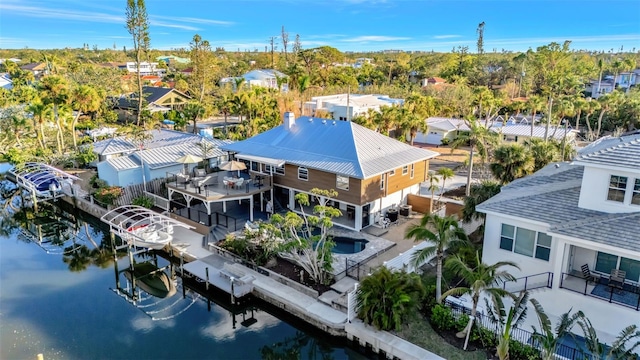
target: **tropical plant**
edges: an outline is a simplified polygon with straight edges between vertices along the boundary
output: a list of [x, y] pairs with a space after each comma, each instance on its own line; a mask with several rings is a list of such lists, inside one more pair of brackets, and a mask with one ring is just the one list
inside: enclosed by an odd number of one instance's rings
[[502, 297], [491, 296], [491, 303], [485, 298], [487, 314], [491, 322], [497, 325], [498, 335], [498, 342], [496, 348], [497, 354], [500, 360], [509, 360], [509, 346], [511, 342], [511, 333], [512, 329], [517, 328], [523, 323], [527, 315], [527, 307], [529, 299], [529, 293], [526, 291], [522, 291], [519, 296], [515, 298], [513, 304], [507, 312]]
[[437, 175], [439, 175], [442, 181], [441, 189], [439, 199], [444, 195], [445, 189], [446, 180], [453, 178], [455, 175], [454, 171], [452, 169], [445, 167], [440, 167], [436, 172]]
[[82, 114], [94, 112], [98, 110], [102, 103], [102, 97], [94, 88], [88, 85], [81, 85], [74, 90], [71, 97], [72, 105], [77, 112], [73, 119], [72, 126], [72, 133], [74, 148], [76, 150], [78, 149], [77, 142], [76, 126], [79, 119]]
[[431, 196], [429, 204], [429, 213], [433, 213], [433, 205], [435, 201], [435, 191], [439, 189], [437, 183], [439, 182], [439, 178], [436, 176], [436, 172], [432, 170], [430, 170], [427, 175], [427, 177], [429, 184], [428, 190], [431, 192]]
[[417, 309], [417, 305], [425, 290], [419, 276], [414, 273], [407, 273], [403, 271], [392, 271], [383, 266], [363, 280], [357, 290], [356, 307], [358, 316], [366, 323], [374, 326], [380, 330], [400, 330], [407, 316]]
[[[332, 250], [335, 245], [331, 240], [328, 231], [333, 225], [332, 218], [343, 215], [339, 209], [329, 206], [329, 202], [339, 194], [334, 190], [324, 190], [315, 188], [310, 191], [310, 195], [305, 193], [298, 193], [295, 197], [296, 201], [300, 206], [299, 211], [301, 216], [289, 210], [284, 216], [277, 214], [271, 216], [270, 221], [273, 226], [271, 236], [283, 239], [283, 243], [279, 252], [279, 256], [302, 267], [317, 284], [323, 284], [330, 280], [330, 276], [333, 264], [333, 257]], [[308, 214], [304, 208], [311, 205], [310, 197], [314, 200], [315, 204], [312, 211], [314, 215]], [[313, 229], [319, 229], [319, 233], [315, 234]]]
[[495, 297], [514, 296], [500, 286], [502, 282], [515, 280], [515, 277], [501, 268], [509, 266], [519, 269], [516, 263], [509, 261], [500, 261], [490, 265], [482, 263], [480, 257], [479, 253], [476, 253], [475, 266], [472, 267], [465, 263], [461, 257], [457, 255], [448, 259], [446, 263], [446, 268], [462, 279], [467, 286], [461, 286], [450, 289], [443, 294], [441, 298], [445, 298], [450, 295], [462, 295], [466, 294], [470, 296], [472, 301], [471, 315], [469, 322], [463, 331], [457, 334], [458, 337], [465, 337], [463, 349], [466, 350], [474, 320], [477, 313], [477, 307], [481, 296], [484, 294]]
[[552, 162], [558, 160], [559, 156], [558, 149], [554, 142], [546, 142], [539, 138], [532, 138], [526, 141], [525, 146], [528, 147], [530, 153], [533, 158], [533, 167], [532, 172], [536, 172]]
[[143, 84], [140, 72], [141, 63], [144, 55], [148, 52], [150, 47], [149, 26], [149, 22], [144, 0], [127, 0], [126, 15], [126, 27], [133, 40], [135, 56], [137, 87], [137, 125], [141, 125], [143, 102], [144, 95], [143, 92]]
[[144, 207], [149, 209], [153, 207], [154, 203], [154, 201], [152, 197], [142, 195], [132, 199], [132, 204], [135, 205]]
[[69, 87], [67, 81], [63, 77], [56, 75], [50, 75], [42, 79], [39, 84], [39, 88], [42, 100], [44, 104], [51, 104], [53, 108], [54, 123], [56, 124], [57, 132], [58, 153], [62, 155], [64, 148], [63, 128], [59, 114], [60, 106], [68, 103], [70, 94], [69, 91]]
[[[417, 268], [426, 262], [429, 258], [435, 254], [436, 260], [436, 301], [441, 304], [442, 286], [442, 268], [445, 255], [445, 250], [450, 246], [460, 243], [466, 243], [468, 239], [464, 231], [459, 225], [457, 220], [451, 216], [441, 217], [435, 214], [427, 214], [421, 219], [420, 223], [409, 227], [405, 235], [406, 239], [412, 238], [415, 241], [425, 241], [433, 245], [424, 248], [414, 253], [411, 260], [413, 267]], [[429, 229], [433, 226], [434, 231]]]
[[540, 349], [542, 360], [556, 360], [556, 352], [561, 340], [568, 335], [572, 335], [571, 330], [578, 320], [585, 315], [581, 311], [571, 314], [571, 309], [567, 312], [562, 314], [558, 323], [554, 330], [549, 318], [540, 304], [536, 299], [531, 299], [531, 302], [537, 315], [540, 329], [533, 327], [533, 336], [534, 345]]
[[[616, 338], [612, 345], [608, 348], [600, 342], [596, 330], [589, 319], [583, 315], [576, 321], [584, 335], [586, 351], [585, 358], [591, 360], [597, 360], [604, 359], [608, 360], [621, 359], [633, 359], [638, 357], [634, 353], [635, 349], [640, 347], [640, 330], [637, 325], [631, 325], [623, 329]], [[628, 346], [629, 341], [636, 342]]]
[[490, 166], [490, 168], [493, 174], [503, 185], [511, 182], [516, 179], [531, 173], [534, 167], [534, 159], [524, 146], [516, 143], [511, 144], [505, 144], [497, 147], [494, 152], [494, 159]]
[[474, 184], [471, 189], [469, 196], [465, 197], [464, 202], [464, 206], [462, 210], [462, 219], [464, 222], [468, 222], [485, 218], [485, 214], [476, 211], [476, 206], [496, 195], [500, 192], [501, 185], [494, 181], [486, 180], [478, 184]]

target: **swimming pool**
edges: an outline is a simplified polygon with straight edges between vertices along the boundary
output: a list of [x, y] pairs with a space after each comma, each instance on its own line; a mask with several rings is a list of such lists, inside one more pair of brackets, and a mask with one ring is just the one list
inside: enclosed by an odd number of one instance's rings
[[358, 253], [364, 250], [368, 241], [364, 239], [359, 239], [347, 237], [340, 236], [336, 236], [331, 240], [336, 244], [332, 251], [333, 253], [338, 254], [351, 254]]

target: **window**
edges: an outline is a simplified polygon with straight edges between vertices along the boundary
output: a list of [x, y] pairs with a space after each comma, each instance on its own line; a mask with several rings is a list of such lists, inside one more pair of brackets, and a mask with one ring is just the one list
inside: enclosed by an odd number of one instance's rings
[[506, 250], [511, 251], [513, 250], [514, 236], [515, 227], [510, 225], [504, 224], [502, 224], [502, 230], [501, 235], [500, 248]]
[[282, 175], [283, 176], [285, 175], [285, 171], [284, 166], [282, 167], [277, 167], [265, 164], [265, 172], [269, 174], [273, 171], [274, 174]]
[[504, 250], [510, 251], [522, 255], [532, 257], [542, 260], [549, 261], [551, 248], [552, 237], [546, 234], [523, 228], [519, 228], [512, 225], [502, 224], [501, 235], [499, 247]]
[[403, 166], [402, 169], [402, 175], [406, 175], [408, 172], [408, 166]]
[[619, 267], [620, 270], [626, 271], [626, 279], [633, 281], [639, 281], [640, 277], [640, 261], [626, 258], [621, 256]]
[[386, 175], [382, 174], [380, 180], [380, 189], [383, 190], [385, 189], [385, 176]]
[[396, 169], [392, 170], [389, 172], [389, 176], [394, 176], [396, 172], [395, 170]]
[[336, 175], [336, 187], [339, 189], [345, 190], [349, 190], [349, 177], [346, 176]]
[[598, 252], [597, 255], [595, 270], [603, 273], [610, 274], [612, 269], [617, 269], [617, 265], [618, 257], [614, 255], [602, 252]]
[[611, 175], [610, 180], [609, 189], [607, 199], [608, 200], [620, 202], [624, 202], [625, 195], [627, 184], [627, 177], [621, 176]]
[[516, 239], [515, 243], [514, 252], [519, 254], [529, 256], [533, 258], [536, 233], [537, 232], [522, 228], [517, 228], [516, 233]]
[[538, 233], [537, 245], [536, 246], [535, 257], [539, 259], [549, 261], [550, 256], [551, 244], [551, 236], [544, 233]]
[[308, 169], [304, 167], [298, 167], [298, 179], [308, 181]]
[[411, 164], [410, 177], [412, 180], [414, 177], [414, 164]]
[[640, 179], [635, 179], [631, 201], [631, 204], [640, 205]]

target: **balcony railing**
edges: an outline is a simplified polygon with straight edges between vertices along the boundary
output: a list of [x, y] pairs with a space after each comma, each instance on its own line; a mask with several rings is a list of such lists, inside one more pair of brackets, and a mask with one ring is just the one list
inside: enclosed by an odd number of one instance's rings
[[597, 281], [590, 281], [587, 279], [567, 273], [562, 273], [560, 288], [566, 289], [572, 291], [588, 296], [596, 298], [640, 311], [640, 285], [627, 282], [621, 285], [613, 286], [608, 283], [608, 278], [602, 277]]
[[536, 289], [543, 288], [552, 288], [553, 280], [553, 272], [545, 272], [541, 273], [518, 278], [512, 281], [505, 281], [503, 284], [503, 289], [508, 291], [514, 293]]

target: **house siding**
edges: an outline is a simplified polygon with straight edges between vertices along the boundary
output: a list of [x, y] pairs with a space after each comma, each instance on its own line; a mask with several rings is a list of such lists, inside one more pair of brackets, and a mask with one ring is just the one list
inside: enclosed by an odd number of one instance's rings
[[337, 200], [359, 205], [362, 204], [361, 191], [362, 181], [354, 178], [349, 178], [349, 191], [336, 188], [336, 174], [308, 168], [308, 181], [298, 179], [298, 165], [285, 164], [285, 176], [274, 174], [274, 184], [289, 188], [307, 192], [314, 188], [326, 190], [333, 189], [338, 192]]
[[[611, 170], [586, 166], [584, 170], [579, 203], [578, 207], [611, 213], [616, 213], [635, 212], [640, 211], [640, 206], [630, 205], [631, 196], [634, 179], [640, 178], [640, 174], [637, 172], [626, 171], [622, 169]], [[624, 203], [607, 200], [610, 177], [612, 175], [624, 176], [628, 178], [627, 189]]]

